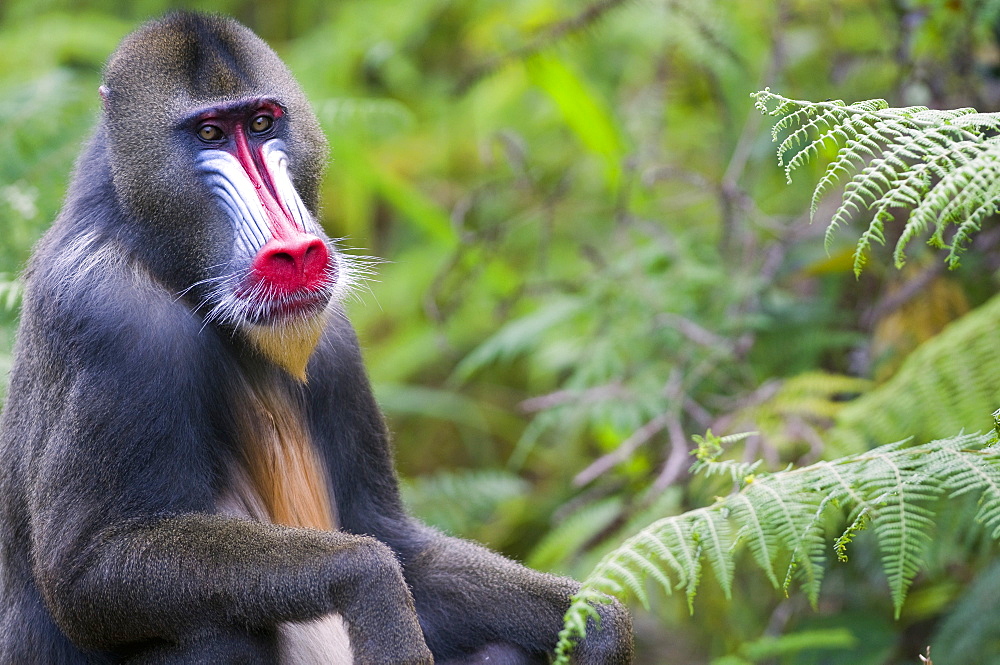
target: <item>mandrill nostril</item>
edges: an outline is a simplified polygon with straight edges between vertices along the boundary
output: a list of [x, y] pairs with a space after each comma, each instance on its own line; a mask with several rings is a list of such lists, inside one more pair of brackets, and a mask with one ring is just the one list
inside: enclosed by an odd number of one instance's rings
[[328, 252], [325, 243], [318, 238], [314, 237], [306, 246], [302, 262], [303, 270], [306, 274], [310, 274], [318, 272], [321, 274], [325, 271], [328, 261]]
[[253, 261], [252, 269], [259, 279], [267, 285], [282, 292], [288, 292], [304, 289], [313, 289], [321, 286], [326, 277], [329, 255], [325, 244], [319, 237], [308, 234], [298, 234], [290, 238], [273, 239], [263, 246]]

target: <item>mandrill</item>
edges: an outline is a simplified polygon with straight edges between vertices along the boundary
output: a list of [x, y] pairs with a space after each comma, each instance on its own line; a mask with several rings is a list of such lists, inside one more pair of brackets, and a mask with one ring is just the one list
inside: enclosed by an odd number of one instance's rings
[[[288, 69], [254, 33], [230, 19], [180, 12], [147, 24], [126, 38], [105, 67], [100, 123], [79, 159], [63, 210], [30, 260], [9, 395], [0, 423], [0, 665], [141, 663], [152, 664], [546, 664], [577, 583], [527, 569], [480, 546], [444, 535], [412, 519], [401, 505], [386, 426], [370, 389], [353, 331], [338, 302], [351, 281], [351, 265], [317, 225], [318, 191], [327, 148], [315, 117]], [[619, 603], [608, 602], [573, 655], [579, 665], [625, 665], [632, 659], [630, 619]]]

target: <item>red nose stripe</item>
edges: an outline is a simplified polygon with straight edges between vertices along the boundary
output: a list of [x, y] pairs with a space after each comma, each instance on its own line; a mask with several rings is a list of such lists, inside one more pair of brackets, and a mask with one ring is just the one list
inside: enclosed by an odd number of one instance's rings
[[324, 242], [316, 236], [302, 233], [296, 233], [289, 237], [272, 239], [264, 245], [254, 258], [252, 265], [252, 272], [256, 277], [279, 293], [289, 293], [304, 289], [311, 290], [320, 288], [326, 279], [328, 262], [328, 251]]
[[238, 126], [235, 131], [236, 156], [255, 188], [268, 219], [272, 234], [276, 237], [284, 237], [298, 233], [294, 220], [284, 201], [278, 196], [266, 164], [259, 150], [255, 153], [250, 147], [246, 136], [242, 128]]

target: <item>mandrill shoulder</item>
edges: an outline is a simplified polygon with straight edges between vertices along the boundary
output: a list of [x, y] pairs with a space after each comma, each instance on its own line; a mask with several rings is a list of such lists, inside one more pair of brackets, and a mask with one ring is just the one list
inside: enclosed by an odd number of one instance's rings
[[83, 229], [67, 226], [54, 228], [42, 242], [27, 271], [22, 315], [23, 325], [45, 332], [20, 338], [17, 351], [18, 362], [31, 365], [33, 356], [46, 357], [70, 374], [101, 372], [117, 383], [127, 382], [155, 367], [169, 367], [178, 374], [200, 375], [206, 358], [224, 356], [222, 341], [213, 329], [204, 327], [202, 321], [178, 295], [157, 280], [134, 258], [120, 239], [99, 229]]

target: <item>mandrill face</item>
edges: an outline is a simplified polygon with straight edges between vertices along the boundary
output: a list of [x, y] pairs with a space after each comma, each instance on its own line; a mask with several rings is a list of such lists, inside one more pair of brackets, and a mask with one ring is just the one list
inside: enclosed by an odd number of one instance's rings
[[223, 210], [232, 230], [230, 270], [215, 280], [210, 290], [208, 320], [235, 326], [279, 324], [316, 315], [325, 309], [332, 296], [337, 277], [337, 256], [327, 248], [327, 240], [296, 190], [289, 175], [289, 156], [279, 131], [286, 114], [277, 100], [254, 99], [201, 110], [185, 123], [203, 145], [197, 152], [197, 167], [216, 204]]
[[125, 231], [138, 243], [153, 241], [166, 249], [151, 266], [157, 277], [177, 290], [207, 323], [244, 335], [265, 356], [304, 380], [305, 366], [322, 330], [331, 304], [338, 300], [352, 280], [352, 268], [316, 222], [317, 191], [327, 146], [309, 105], [285, 65], [255, 34], [235, 23], [221, 21], [211, 39], [202, 39], [182, 15], [151, 24], [130, 36], [108, 66], [101, 91], [104, 102], [103, 130], [107, 133], [115, 190], [121, 206], [130, 213], [131, 227]]

